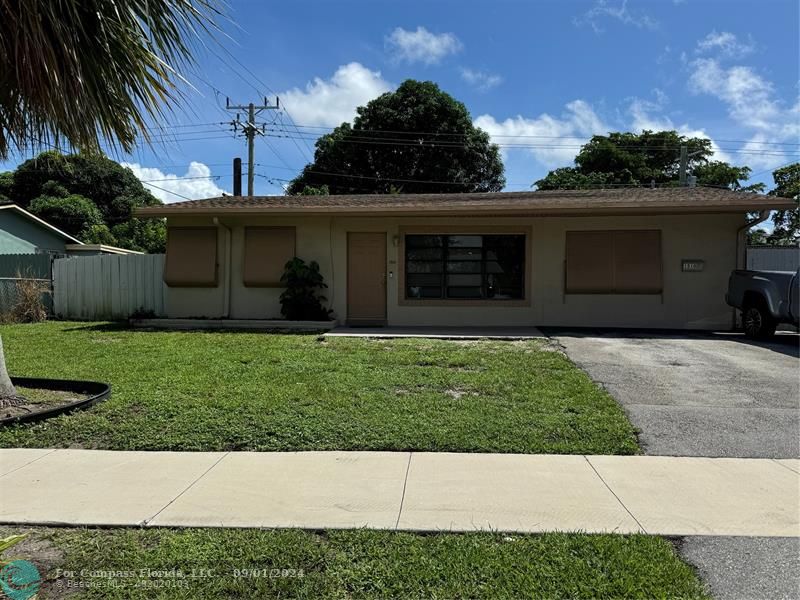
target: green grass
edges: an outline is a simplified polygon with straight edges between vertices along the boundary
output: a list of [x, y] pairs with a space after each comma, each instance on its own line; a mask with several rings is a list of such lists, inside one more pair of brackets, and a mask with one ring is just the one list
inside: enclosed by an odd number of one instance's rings
[[386, 341], [340, 338], [323, 341], [318, 336], [220, 332], [163, 332], [132, 330], [109, 324], [51, 322], [42, 324], [1, 326], [0, 330], [11, 375], [96, 380], [112, 383], [112, 399], [89, 410], [31, 425], [20, 425], [0, 430], [0, 447], [74, 447], [135, 450], [402, 450], [480, 452], [632, 454], [638, 451], [633, 428], [614, 399], [596, 386], [562, 354], [547, 349], [542, 341], [460, 343], [419, 339]]
[[[45, 575], [44, 597], [62, 594], [69, 582], [92, 582], [96, 587], [86, 589], [76, 598], [310, 598], [443, 598], [708, 598], [692, 569], [680, 560], [668, 540], [642, 535], [549, 534], [504, 536], [484, 533], [427, 535], [362, 530], [315, 533], [295, 530], [125, 529], [98, 530], [38, 529], [21, 545], [7, 553], [33, 561]], [[143, 569], [200, 575], [194, 578], [133, 576], [108, 578], [99, 571], [136, 571]]]

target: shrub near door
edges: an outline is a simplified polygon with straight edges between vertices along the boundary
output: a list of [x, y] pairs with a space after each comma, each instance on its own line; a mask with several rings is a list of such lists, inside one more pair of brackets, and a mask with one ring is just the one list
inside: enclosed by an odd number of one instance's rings
[[311, 261], [308, 265], [299, 257], [295, 257], [286, 263], [281, 282], [287, 287], [280, 297], [282, 315], [289, 320], [304, 320], [313, 321], [330, 320], [332, 310], [324, 308], [322, 303], [328, 299], [319, 293], [319, 290], [327, 288], [316, 261]]

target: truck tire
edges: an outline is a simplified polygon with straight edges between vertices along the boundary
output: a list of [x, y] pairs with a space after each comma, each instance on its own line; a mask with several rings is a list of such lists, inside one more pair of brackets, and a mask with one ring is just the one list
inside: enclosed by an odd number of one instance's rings
[[743, 307], [742, 313], [742, 321], [744, 332], [748, 338], [763, 339], [773, 336], [777, 327], [777, 323], [762, 304], [753, 304]]

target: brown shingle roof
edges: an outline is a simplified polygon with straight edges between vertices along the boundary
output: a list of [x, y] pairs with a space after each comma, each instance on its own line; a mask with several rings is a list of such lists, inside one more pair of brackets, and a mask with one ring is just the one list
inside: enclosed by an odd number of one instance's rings
[[795, 206], [792, 200], [757, 194], [731, 191], [726, 189], [699, 187], [673, 187], [669, 188], [632, 188], [483, 193], [355, 195], [273, 196], [239, 197], [229, 196], [182, 202], [137, 209], [136, 215], [144, 217], [162, 217], [187, 215], [324, 214], [359, 215], [388, 214], [462, 215], [495, 214], [617, 214], [691, 212], [742, 212], [752, 210], [788, 208]]

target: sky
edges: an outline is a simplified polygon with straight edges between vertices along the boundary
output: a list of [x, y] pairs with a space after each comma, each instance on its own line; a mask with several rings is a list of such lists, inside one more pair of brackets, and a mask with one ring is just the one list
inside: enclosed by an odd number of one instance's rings
[[[310, 161], [316, 137], [354, 116], [356, 108], [410, 78], [433, 81], [467, 106], [476, 125], [486, 130], [502, 148], [508, 191], [523, 191], [553, 168], [570, 165], [581, 144], [592, 135], [616, 131], [675, 129], [684, 134], [711, 138], [718, 159], [753, 168], [753, 180], [772, 185], [771, 170], [800, 159], [800, 4], [795, 0], [429, 0], [296, 1], [279, 3], [250, 0], [231, 0], [221, 36], [197, 49], [198, 66], [186, 74], [185, 99], [164, 121], [152, 124], [153, 146], [141, 145], [130, 156], [109, 151], [109, 156], [129, 166], [156, 196], [167, 202], [213, 196], [232, 191], [232, 158], [239, 156], [247, 163], [246, 141], [227, 124], [237, 115], [225, 105], [280, 100], [280, 110], [265, 109], [258, 117], [267, 132], [256, 140], [255, 194], [282, 194], [284, 185]], [[0, 165], [0, 170], [10, 169], [36, 153], [31, 150]]]

